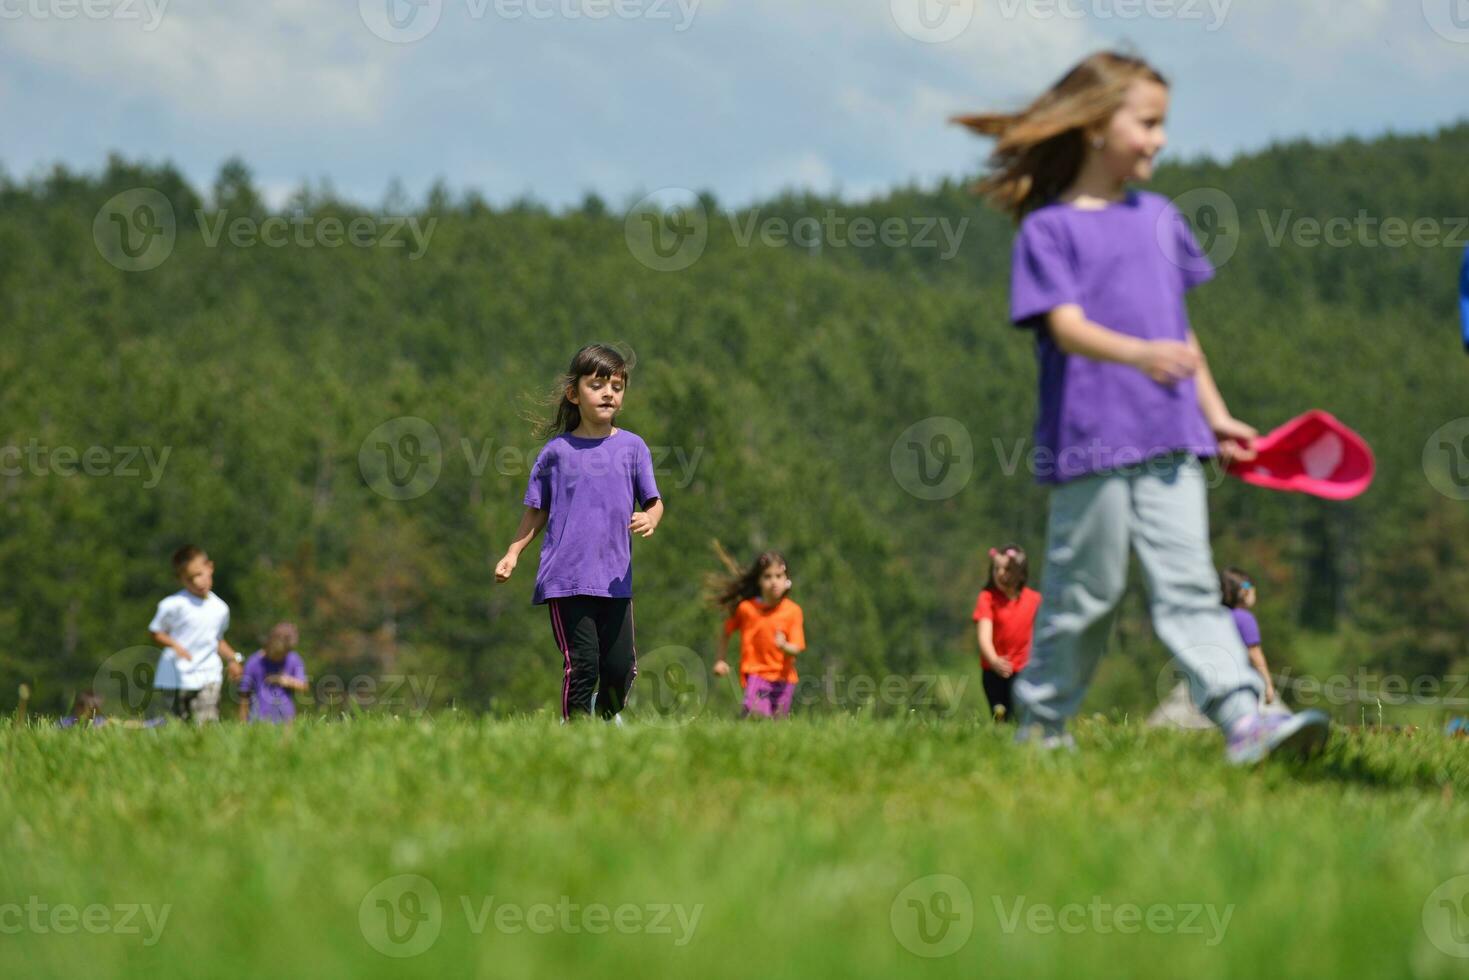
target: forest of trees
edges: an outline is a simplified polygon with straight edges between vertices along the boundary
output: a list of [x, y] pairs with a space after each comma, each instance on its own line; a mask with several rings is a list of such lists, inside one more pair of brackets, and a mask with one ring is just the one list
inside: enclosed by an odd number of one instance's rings
[[[765, 546], [785, 551], [808, 622], [807, 678], [969, 669], [975, 659], [970, 616], [987, 546], [1014, 539], [1041, 564], [1046, 496], [1022, 465], [1035, 413], [1032, 339], [1007, 324], [1010, 223], [956, 182], [859, 204], [794, 194], [730, 215], [708, 193], [699, 196], [703, 250], [686, 268], [658, 269], [639, 238], [645, 223], [594, 196], [561, 214], [527, 200], [501, 209], [439, 185], [422, 201], [363, 207], [311, 186], [272, 212], [241, 161], [230, 161], [210, 189], [192, 188], [173, 167], [112, 159], [102, 171], [0, 179], [0, 562], [0, 706], [28, 682], [38, 707], [55, 712], [106, 663], [148, 659], [146, 627], [156, 601], [175, 588], [168, 555], [185, 541], [203, 545], [217, 562], [216, 591], [233, 606], [232, 643], [253, 651], [273, 621], [295, 619], [313, 675], [416, 678], [432, 705], [508, 713], [552, 702], [561, 670], [544, 609], [530, 605], [537, 544], [505, 586], [491, 572], [517, 523], [534, 441], [526, 417], [579, 345], [596, 340], [627, 343], [638, 357], [621, 424], [656, 448], [667, 515], [654, 538], [634, 542], [640, 653], [683, 645], [710, 659], [721, 619], [700, 596], [715, 537], [743, 560]], [[1278, 663], [1307, 648], [1330, 653], [1312, 669], [1364, 666], [1414, 675], [1468, 673], [1469, 507], [1469, 460], [1429, 444], [1437, 429], [1469, 414], [1455, 294], [1469, 208], [1469, 123], [1428, 135], [1281, 145], [1228, 163], [1171, 163], [1150, 188], [1181, 200], [1220, 265], [1217, 279], [1191, 296], [1192, 318], [1234, 414], [1265, 430], [1310, 407], [1328, 410], [1365, 435], [1378, 454], [1378, 482], [1360, 499], [1335, 504], [1222, 481], [1211, 497], [1217, 560], [1250, 568], [1262, 587], [1259, 615]], [[1116, 650], [1092, 703], [1099, 708], [1144, 705], [1163, 661], [1138, 588], [1125, 601]], [[924, 447], [972, 469], [953, 493], [924, 493], [900, 435], [933, 417], [957, 420], [919, 428]], [[424, 483], [399, 494], [373, 466], [384, 441], [424, 453]], [[794, 242], [770, 232], [805, 220], [844, 230]], [[857, 241], [857, 218], [903, 233]]]

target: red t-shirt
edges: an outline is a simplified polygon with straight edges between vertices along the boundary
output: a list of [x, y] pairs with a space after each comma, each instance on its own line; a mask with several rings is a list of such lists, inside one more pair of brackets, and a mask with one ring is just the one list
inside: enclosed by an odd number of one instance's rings
[[993, 644], [997, 655], [1008, 662], [1017, 673], [1028, 663], [1032, 642], [1033, 625], [1041, 602], [1041, 593], [1027, 587], [1013, 600], [997, 588], [985, 588], [979, 593], [972, 617], [975, 622], [987, 619], [993, 622]]

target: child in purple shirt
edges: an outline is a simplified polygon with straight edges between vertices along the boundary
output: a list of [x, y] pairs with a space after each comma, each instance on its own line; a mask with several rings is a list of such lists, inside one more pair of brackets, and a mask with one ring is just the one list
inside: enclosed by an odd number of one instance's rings
[[1249, 460], [1256, 431], [1230, 414], [1189, 323], [1184, 293], [1212, 278], [1212, 266], [1170, 200], [1126, 186], [1152, 178], [1155, 157], [1163, 147], [1170, 88], [1161, 74], [1139, 58], [1102, 51], [1085, 59], [1030, 105], [1017, 112], [960, 117], [957, 121], [998, 140], [982, 190], [1020, 223], [1012, 260], [1011, 321], [1034, 332], [1040, 381], [1034, 464], [1038, 481], [1052, 486], [1041, 603], [1030, 664], [1014, 685], [1023, 741], [1036, 736], [1045, 747], [1072, 747], [1065, 725], [1078, 709], [1108, 639], [1126, 583], [1130, 549], [1137, 551], [1149, 591], [1154, 629], [1187, 674], [1195, 705], [1225, 733], [1228, 761], [1250, 764], [1277, 750], [1306, 755], [1321, 746], [1328, 722], [1319, 712], [1280, 716], [1261, 712], [1262, 681], [1222, 605], [1209, 542], [1206, 489], [1201, 457]]
[[1220, 575], [1220, 580], [1223, 604], [1229, 609], [1253, 667], [1261, 675], [1264, 686], [1264, 700], [1266, 704], [1277, 704], [1278, 700], [1268, 664], [1264, 655], [1260, 628], [1252, 610], [1257, 600], [1257, 589], [1250, 576], [1238, 567], [1227, 567]]
[[248, 657], [240, 684], [239, 720], [283, 724], [292, 722], [296, 715], [294, 692], [309, 690], [303, 660], [294, 648], [298, 641], [298, 633], [294, 624], [282, 622], [275, 625], [270, 631], [264, 648]]
[[615, 348], [594, 343], [580, 349], [555, 387], [555, 417], [546, 428], [556, 433], [542, 448], [532, 468], [524, 500], [525, 510], [513, 541], [495, 568], [498, 583], [510, 579], [522, 551], [542, 529], [546, 529], [532, 603], [548, 605], [553, 635], [564, 660], [560, 710], [564, 721], [591, 714], [595, 702], [599, 716], [610, 720], [622, 710], [637, 672], [632, 601], [632, 533], [650, 538], [661, 519], [664, 509], [654, 477], [651, 452], [639, 436], [613, 425], [630, 378], [630, 366]]

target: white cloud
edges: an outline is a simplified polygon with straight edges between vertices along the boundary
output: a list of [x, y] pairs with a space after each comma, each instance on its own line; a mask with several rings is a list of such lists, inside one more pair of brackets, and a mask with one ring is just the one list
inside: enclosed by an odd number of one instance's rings
[[158, 0], [119, 5], [113, 9], [138, 11], [138, 19], [41, 16], [28, 12], [49, 10], [44, 0], [30, 0], [10, 7], [24, 15], [4, 22], [6, 55], [24, 57], [75, 79], [146, 101], [184, 118], [308, 126], [324, 122], [368, 124], [378, 119], [389, 66], [399, 51], [372, 38], [351, 8], [300, 0], [261, 0], [215, 7]]

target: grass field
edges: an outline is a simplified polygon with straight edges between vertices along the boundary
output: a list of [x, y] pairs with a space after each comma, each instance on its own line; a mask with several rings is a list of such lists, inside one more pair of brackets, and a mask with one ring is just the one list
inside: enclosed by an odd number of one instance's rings
[[269, 728], [66, 731], [0, 724], [0, 976], [597, 976], [656, 977], [1295, 976], [1450, 977], [1468, 972], [1469, 914], [1469, 743], [1431, 734], [1336, 733], [1323, 758], [1302, 768], [1226, 769], [1216, 737], [1091, 722], [1078, 727], [1079, 755], [1045, 756], [1015, 745], [984, 723], [831, 719], [760, 725], [702, 720], [678, 729], [441, 718], [429, 722], [381, 718]]

